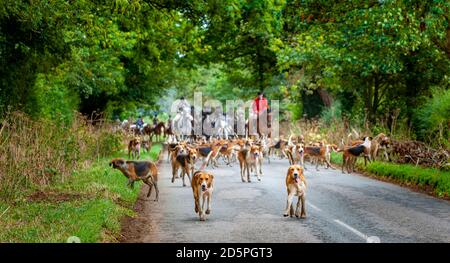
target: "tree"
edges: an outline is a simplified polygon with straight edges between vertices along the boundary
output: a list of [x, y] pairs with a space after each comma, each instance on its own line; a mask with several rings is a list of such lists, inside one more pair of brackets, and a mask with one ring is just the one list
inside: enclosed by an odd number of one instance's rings
[[441, 46], [445, 43], [448, 26], [449, 1], [404, 1], [360, 1], [342, 2], [320, 1], [292, 1], [285, 9], [285, 29], [283, 37], [272, 41], [272, 48], [277, 54], [280, 69], [303, 68], [306, 74], [320, 80], [316, 86], [338, 91], [350, 90], [357, 94], [366, 110], [369, 121], [374, 123], [381, 107], [389, 111], [403, 103], [392, 105], [392, 100], [407, 95], [405, 106], [411, 108], [417, 104], [413, 97], [429, 92], [430, 85], [439, 85], [448, 80], [449, 68], [449, 60]]

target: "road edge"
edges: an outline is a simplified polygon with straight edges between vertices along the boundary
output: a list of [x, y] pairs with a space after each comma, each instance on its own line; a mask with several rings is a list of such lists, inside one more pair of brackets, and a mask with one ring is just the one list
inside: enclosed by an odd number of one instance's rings
[[[134, 215], [132, 216], [125, 216], [121, 219], [120, 223], [121, 227], [120, 234], [119, 238], [117, 239], [119, 243], [142, 243], [144, 237], [148, 236], [148, 233], [152, 232], [153, 227], [154, 227], [151, 223], [151, 219], [146, 214], [146, 207], [149, 201], [146, 196], [147, 190], [145, 187], [141, 187], [138, 197], [133, 207]], [[163, 160], [165, 151], [167, 146], [163, 143], [161, 143], [161, 149], [158, 157], [157, 163], [158, 171]]]
[[[450, 196], [440, 196], [436, 194], [434, 190], [431, 186], [427, 186], [415, 184], [385, 176], [378, 175], [365, 170], [356, 165], [354, 172], [349, 175], [355, 175], [364, 177], [391, 184], [404, 188], [408, 189], [414, 192], [424, 194], [431, 197], [441, 200], [450, 202]], [[342, 164], [332, 162], [333, 165], [340, 169], [342, 168]]]

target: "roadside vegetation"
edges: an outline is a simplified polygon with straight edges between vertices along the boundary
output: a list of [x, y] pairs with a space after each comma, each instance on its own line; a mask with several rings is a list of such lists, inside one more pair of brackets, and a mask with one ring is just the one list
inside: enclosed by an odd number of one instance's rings
[[[123, 216], [133, 214], [133, 206], [137, 198], [141, 183], [133, 189], [126, 187], [126, 178], [118, 171], [111, 169], [108, 164], [112, 157], [126, 157], [123, 141], [124, 135], [115, 131], [106, 123], [98, 123], [95, 127], [85, 118], [77, 117], [70, 126], [58, 126], [53, 123], [32, 120], [22, 113], [15, 112], [3, 121], [0, 137], [2, 164], [0, 168], [0, 242], [65, 242], [71, 236], [76, 236], [83, 242], [115, 242], [120, 232], [120, 221]], [[144, 153], [141, 159], [156, 160], [161, 149], [161, 144], [155, 144], [149, 153]]]
[[[0, 242], [66, 242], [69, 237], [74, 236], [78, 237], [81, 242], [116, 242], [120, 234], [121, 220], [125, 215], [134, 216], [133, 208], [138, 195], [141, 183], [136, 184], [133, 190], [126, 186], [127, 179], [118, 171], [112, 169], [107, 165], [112, 158], [104, 157], [88, 167], [72, 173], [64, 183], [60, 182], [53, 185], [46, 186], [34, 191], [27, 191], [31, 193], [18, 198], [13, 202], [0, 202]], [[161, 148], [160, 144], [155, 144], [150, 153], [143, 154], [142, 159], [150, 160], [156, 160]], [[126, 157], [121, 153], [113, 157]]]
[[[434, 168], [429, 168], [408, 164], [400, 164], [377, 161], [371, 162], [366, 166], [364, 166], [364, 162], [361, 158], [357, 163], [357, 170], [380, 179], [387, 179], [388, 181], [407, 186], [429, 193], [442, 198], [450, 198], [450, 171], [446, 171]], [[342, 153], [331, 153], [331, 162], [335, 164], [342, 165]]]

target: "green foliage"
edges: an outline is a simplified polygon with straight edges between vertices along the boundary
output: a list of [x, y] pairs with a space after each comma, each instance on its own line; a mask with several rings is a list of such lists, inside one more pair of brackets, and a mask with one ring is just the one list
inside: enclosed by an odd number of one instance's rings
[[431, 187], [435, 193], [439, 196], [450, 196], [450, 172], [446, 172], [435, 169], [417, 167], [413, 165], [405, 164], [397, 164], [378, 162], [372, 162], [364, 169], [369, 172], [380, 176], [387, 177], [397, 180], [403, 183], [409, 183], [420, 186], [425, 187]]
[[31, 113], [34, 118], [42, 118], [54, 121], [61, 124], [66, 125], [70, 124], [73, 119], [79, 103], [77, 95], [62, 83], [58, 83], [58, 81], [50, 76], [42, 74], [38, 74], [34, 88], [35, 98], [35, 110]]
[[[98, 1], [88, 0], [68, 3], [64, 0], [46, 1], [24, 1], [4, 0], [0, 8], [0, 115], [6, 111], [19, 109], [31, 115], [69, 123], [75, 109], [87, 115], [96, 112], [107, 112], [109, 117], [122, 119], [167, 109], [168, 100], [177, 96], [172, 91], [191, 96], [190, 91], [201, 90], [208, 96], [224, 101], [231, 98], [253, 99], [257, 90], [264, 90], [270, 99], [279, 99], [288, 104], [297, 104], [302, 99], [302, 113], [315, 117], [321, 109], [315, 105], [324, 98], [317, 96], [318, 91], [326, 92], [341, 100], [343, 115], [360, 122], [390, 126], [393, 121], [386, 120], [385, 114], [392, 115], [399, 110], [404, 130], [408, 130], [416, 108], [422, 104], [421, 98], [431, 96], [431, 87], [448, 88], [450, 77], [450, 33], [449, 24], [450, 2], [446, 0], [428, 1], [367, 1], [363, 0], [347, 1], [285, 0], [177, 1], [167, 0], [155, 1], [133, 0]], [[298, 107], [283, 105], [283, 109], [291, 108], [294, 117], [298, 117]]]
[[[416, 185], [424, 190], [428, 190], [431, 188], [435, 194], [441, 197], [450, 196], [450, 172], [432, 168], [425, 168], [407, 164], [397, 164], [377, 161], [368, 163], [365, 167], [361, 159], [358, 163], [358, 169], [368, 172], [373, 175], [390, 178], [395, 180], [403, 184]], [[333, 152], [331, 155], [331, 162], [342, 165], [342, 154]]]
[[[4, 0], [0, 9], [0, 115], [10, 108], [23, 110], [32, 116], [68, 120], [72, 117], [74, 108], [86, 114], [108, 110], [110, 116], [139, 107], [152, 107], [163, 93], [163, 88], [173, 84], [170, 80], [175, 80], [182, 53], [186, 53], [193, 47], [196, 52], [201, 52], [204, 46], [191, 43], [197, 41], [197, 29], [178, 11], [185, 7], [183, 4], [161, 3], [168, 6], [163, 10], [145, 1], [79, 1], [69, 4], [65, 1], [41, 1], [35, 2]], [[57, 111], [59, 116], [54, 116]]]
[[[63, 243], [71, 236], [76, 236], [80, 238], [82, 242], [89, 242], [112, 241], [114, 236], [107, 236], [106, 233], [117, 235], [120, 230], [120, 218], [125, 215], [132, 215], [132, 204], [127, 208], [122, 207], [105, 198], [94, 198], [80, 201], [72, 201], [60, 203], [42, 202], [22, 202], [18, 204], [6, 215], [1, 224], [3, 230], [0, 234], [0, 239], [3, 242], [29, 242], [33, 243], [38, 242], [42, 243], [51, 242], [56, 242]], [[22, 228], [14, 227], [15, 222], [20, 218]], [[3, 211], [8, 207], [2, 206]]]
[[[0, 203], [0, 215], [5, 211], [0, 222], [0, 242], [65, 242], [69, 236], [78, 236], [83, 243], [92, 242], [115, 242], [120, 233], [120, 222], [124, 215], [131, 215], [141, 187], [131, 189], [126, 186], [127, 179], [119, 172], [108, 166], [109, 158], [102, 158], [88, 168], [73, 172], [67, 181], [42, 189], [45, 195], [32, 194], [27, 198], [36, 198], [31, 202], [25, 198], [16, 200], [15, 204], [5, 203]], [[143, 159], [157, 160], [162, 145], [155, 144], [150, 153], [143, 154]], [[114, 156], [125, 157], [125, 153], [118, 153]], [[136, 186], [141, 186], [140, 182]]]
[[287, 4], [283, 18], [285, 22], [285, 30], [281, 37], [272, 40], [271, 47], [276, 52], [279, 68], [294, 75], [301, 71], [301, 78], [294, 78], [293, 84], [302, 89], [326, 88], [336, 93], [345, 92], [355, 94], [356, 106], [365, 109], [364, 113], [371, 123], [375, 123], [380, 112], [392, 112], [398, 108], [409, 118], [411, 110], [418, 105], [417, 96], [428, 95], [431, 85], [446, 85], [450, 71], [450, 46], [446, 45], [450, 36], [448, 26], [448, 15], [450, 8], [450, 1], [349, 1], [345, 2], [325, 1], [292, 1]]
[[340, 101], [334, 101], [331, 107], [327, 108], [323, 111], [322, 112], [321, 118], [324, 123], [328, 125], [332, 123], [335, 120], [341, 119], [342, 115], [342, 105]]
[[122, 140], [122, 135], [117, 133], [107, 124], [94, 126], [88, 123], [86, 119], [78, 115], [68, 124], [61, 122], [52, 121], [43, 118], [36, 121], [19, 112], [14, 112], [6, 116], [2, 121], [2, 127], [0, 135], [0, 144], [4, 146], [0, 148], [3, 163], [0, 167], [0, 200], [13, 200], [31, 188], [65, 181], [72, 171], [80, 167], [86, 161], [116, 153], [121, 148]]
[[288, 103], [287, 110], [292, 113], [291, 118], [291, 120], [298, 120], [302, 118], [303, 116], [302, 104], [300, 103], [290, 103], [289, 105]]
[[331, 157], [330, 155], [331, 161], [331, 163], [342, 164], [343, 160], [342, 154], [340, 153], [331, 152]]
[[433, 95], [433, 97], [427, 100], [421, 108], [417, 109], [415, 117], [416, 125], [418, 126], [419, 138], [433, 142], [437, 145], [442, 144], [450, 148], [450, 140], [449, 142], [450, 134], [450, 89], [444, 90], [438, 90]]

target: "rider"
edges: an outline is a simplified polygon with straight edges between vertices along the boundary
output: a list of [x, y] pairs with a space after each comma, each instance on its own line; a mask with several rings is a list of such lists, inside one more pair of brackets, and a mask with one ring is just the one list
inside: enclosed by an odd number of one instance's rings
[[178, 106], [179, 112], [186, 111], [184, 112], [189, 112], [191, 109], [191, 107], [189, 103], [185, 98], [186, 97], [182, 96], [179, 101]]
[[155, 113], [152, 121], [153, 123], [153, 127], [156, 127], [158, 123], [158, 121], [157, 114]]
[[170, 114], [168, 117], [167, 129], [171, 129], [172, 125], [172, 119]]
[[176, 116], [174, 117], [173, 122], [176, 123], [181, 119], [184, 114], [186, 114], [190, 116], [191, 111], [191, 107], [188, 101], [182, 96], [179, 100], [176, 106], [177, 112]]
[[143, 129], [144, 124], [144, 120], [143, 122], [142, 116], [139, 116], [136, 122], [135, 121], [136, 126], [139, 130]]
[[[193, 119], [191, 111], [191, 107], [188, 101], [182, 96], [175, 106], [177, 107], [177, 113], [172, 122], [173, 123], [173, 127], [175, 131], [180, 132], [179, 128], [180, 129], [182, 129], [184, 133], [188, 133], [188, 130], [192, 129], [191, 128], [191, 122]], [[188, 122], [190, 123], [186, 123], [186, 121]]]
[[270, 113], [271, 110], [270, 110], [267, 99], [264, 97], [264, 93], [261, 91], [260, 91], [254, 101], [253, 106], [253, 112], [256, 114], [258, 123], [257, 128], [258, 134], [260, 134], [260, 124], [259, 124], [261, 116], [266, 116], [266, 118], [268, 117], [267, 113]]
[[255, 99], [253, 105], [253, 110], [255, 114], [260, 115], [269, 108], [268, 105], [267, 99], [264, 96], [264, 94], [261, 90], [259, 93], [258, 91], [258, 95]]

